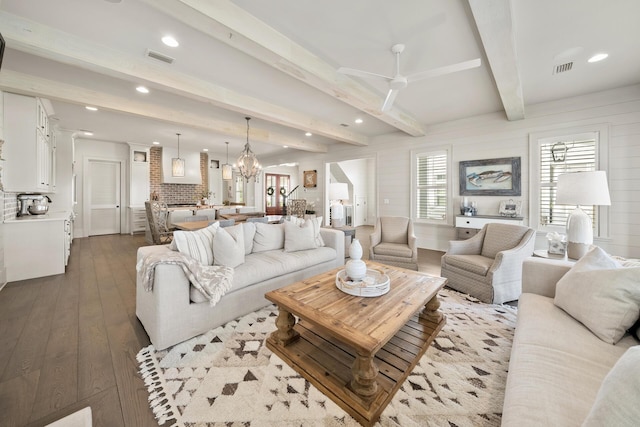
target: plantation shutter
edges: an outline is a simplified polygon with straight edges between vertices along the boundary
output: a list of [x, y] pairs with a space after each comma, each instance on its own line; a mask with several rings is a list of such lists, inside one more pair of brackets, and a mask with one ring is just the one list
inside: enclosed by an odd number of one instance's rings
[[418, 219], [439, 220], [446, 220], [447, 202], [447, 151], [438, 151], [436, 152], [424, 153], [416, 155], [416, 216]]
[[[549, 225], [565, 226], [569, 215], [575, 209], [575, 205], [561, 205], [555, 203], [557, 180], [559, 175], [566, 173], [586, 171], [594, 171], [596, 163], [596, 135], [592, 138], [576, 140], [561, 140], [553, 142], [545, 142], [540, 144], [540, 224], [544, 226]], [[591, 218], [593, 225], [598, 223], [595, 218], [597, 210], [592, 206], [580, 206]]]

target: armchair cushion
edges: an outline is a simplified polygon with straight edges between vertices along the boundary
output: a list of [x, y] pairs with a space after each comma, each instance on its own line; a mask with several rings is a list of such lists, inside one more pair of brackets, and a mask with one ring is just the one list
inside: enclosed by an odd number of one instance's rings
[[400, 257], [411, 258], [413, 250], [405, 244], [389, 243], [379, 243], [374, 249], [374, 253], [377, 255], [386, 255]]
[[459, 268], [474, 274], [482, 276], [486, 276], [489, 270], [493, 264], [494, 260], [481, 255], [452, 255], [447, 258], [447, 262], [450, 266]]
[[380, 217], [381, 229], [381, 241], [387, 243], [408, 244], [408, 238], [409, 218], [399, 217]]

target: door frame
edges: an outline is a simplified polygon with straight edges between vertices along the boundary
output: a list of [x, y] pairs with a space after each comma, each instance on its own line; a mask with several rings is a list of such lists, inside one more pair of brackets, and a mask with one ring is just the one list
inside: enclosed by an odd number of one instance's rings
[[90, 162], [101, 162], [118, 163], [120, 167], [120, 229], [119, 233], [123, 235], [123, 229], [128, 224], [126, 220], [126, 210], [123, 205], [123, 200], [128, 200], [128, 192], [126, 188], [126, 171], [124, 167], [124, 161], [120, 159], [90, 156], [85, 156], [83, 159], [83, 204], [82, 208], [83, 216], [83, 234], [87, 237], [89, 237], [91, 222], [90, 186], [88, 185], [90, 174]]

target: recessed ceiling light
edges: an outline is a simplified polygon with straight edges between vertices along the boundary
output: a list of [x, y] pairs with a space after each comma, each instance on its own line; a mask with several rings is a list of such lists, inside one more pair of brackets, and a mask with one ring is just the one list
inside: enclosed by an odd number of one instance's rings
[[156, 141], [153, 141], [152, 144], [155, 145], [160, 145], [160, 142]]
[[363, 119], [359, 118], [357, 118], [353, 121], [357, 124], [359, 124], [363, 123]]
[[304, 134], [308, 137], [312, 136], [312, 133], [311, 132], [307, 132]]
[[179, 46], [179, 44], [177, 40], [173, 37], [169, 35], [162, 37], [162, 39], [161, 39], [164, 44], [170, 47], [175, 47]]
[[84, 131], [84, 135], [89, 136], [93, 136], [93, 132], [88, 131]]
[[209, 151], [208, 148], [203, 148], [202, 152], [203, 151], [204, 152], [208, 152]]
[[136, 87], [136, 90], [141, 93], [145, 94], [149, 93], [149, 89], [144, 86], [140, 86]]
[[288, 148], [288, 145], [283, 145], [283, 148]]
[[608, 55], [607, 53], [598, 53], [588, 59], [588, 62], [591, 63], [597, 62], [605, 59], [609, 56]]
[[96, 111], [99, 109], [93, 106], [85, 106], [86, 109], [90, 111]]

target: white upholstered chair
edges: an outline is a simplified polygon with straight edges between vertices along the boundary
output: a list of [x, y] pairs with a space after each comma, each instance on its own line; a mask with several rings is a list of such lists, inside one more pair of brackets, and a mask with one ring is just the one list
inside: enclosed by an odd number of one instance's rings
[[417, 244], [412, 221], [406, 217], [390, 217], [378, 217], [374, 230], [370, 237], [369, 259], [375, 261], [385, 264], [418, 271], [417, 256]]
[[524, 259], [532, 256], [535, 242], [535, 230], [525, 226], [497, 223], [488, 223], [476, 235], [467, 240], [455, 241], [450, 241], [448, 250], [441, 260], [441, 276], [448, 279], [447, 286], [459, 291], [473, 296], [486, 303], [501, 304], [505, 302], [517, 300], [522, 292], [522, 266]]

